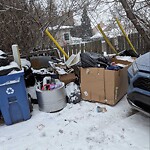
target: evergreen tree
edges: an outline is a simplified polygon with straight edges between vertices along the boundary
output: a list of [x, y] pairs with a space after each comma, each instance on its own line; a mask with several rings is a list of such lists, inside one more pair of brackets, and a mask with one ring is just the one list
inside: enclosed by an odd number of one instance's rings
[[81, 36], [83, 40], [88, 40], [92, 35], [92, 30], [91, 26], [90, 19], [87, 13], [87, 6], [84, 6], [84, 7], [81, 20], [81, 25], [82, 35]]

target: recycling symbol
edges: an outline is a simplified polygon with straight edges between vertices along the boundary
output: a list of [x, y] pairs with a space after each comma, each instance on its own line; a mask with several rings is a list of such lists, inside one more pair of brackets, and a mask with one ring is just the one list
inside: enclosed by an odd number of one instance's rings
[[14, 93], [14, 89], [10, 87], [9, 86], [6, 90], [6, 93], [9, 95]]

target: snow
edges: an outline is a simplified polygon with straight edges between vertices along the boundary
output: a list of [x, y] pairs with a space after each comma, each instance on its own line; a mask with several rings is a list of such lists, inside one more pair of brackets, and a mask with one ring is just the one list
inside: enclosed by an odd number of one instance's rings
[[26, 59], [21, 59], [21, 65], [24, 67], [29, 66], [27, 67], [31, 67], [31, 65], [30, 61], [29, 61]]
[[80, 92], [80, 91], [77, 85], [73, 82], [72, 82], [66, 85], [66, 92], [68, 97], [69, 97], [73, 94], [72, 93]]
[[12, 68], [18, 68], [19, 70], [19, 67], [17, 63], [13, 61], [9, 64], [10, 65], [0, 67], [0, 71], [3, 70], [9, 69]]
[[[47, 113], [40, 111], [38, 105], [34, 103], [32, 115], [30, 119], [19, 123], [8, 126], [4, 124], [0, 123], [0, 150], [8, 150], [12, 149], [19, 150], [51, 150], [49, 149], [58, 150], [119, 150], [120, 148], [123, 150], [149, 150], [150, 146], [150, 118], [147, 117], [140, 113], [134, 112], [130, 107], [125, 96], [117, 105], [112, 107], [110, 106], [98, 103], [93, 103], [85, 101], [75, 104], [69, 104], [62, 110], [58, 112], [54, 113]], [[66, 90], [67, 96], [71, 99], [70, 102], [73, 102], [80, 97], [80, 92], [79, 87], [74, 83], [72, 82], [66, 86]], [[31, 87], [26, 89], [31, 95], [35, 95], [32, 98], [36, 99], [35, 87]], [[46, 74], [49, 73], [45, 68], [38, 70], [33, 70], [34, 73]], [[118, 57], [117, 55], [118, 59], [130, 60], [132, 57]], [[10, 66], [13, 66], [17, 63], [11, 62]], [[28, 64], [27, 63], [26, 59], [24, 64]], [[58, 70], [62, 69], [58, 67]], [[2, 69], [6, 69], [6, 67]]]
[[103, 38], [102, 37], [102, 36], [100, 32], [97, 32], [96, 34], [91, 37], [91, 39]]
[[[58, 150], [120, 150], [149, 150], [150, 144], [149, 145], [150, 135], [150, 122], [149, 118], [139, 113], [134, 114], [129, 106], [125, 96], [117, 105], [113, 107], [106, 105], [101, 104], [82, 101], [76, 105], [72, 104], [68, 104], [63, 110], [56, 113], [47, 113], [39, 111], [37, 105], [35, 105], [32, 114], [31, 119], [10, 126], [2, 125], [0, 127], [0, 150], [8, 150], [12, 149], [19, 150], [51, 150], [49, 149]], [[96, 111], [97, 106], [107, 107], [107, 112], [101, 113]]]
[[55, 67], [55, 68], [59, 75], [63, 75], [68, 73], [64, 70], [64, 69], [59, 67]]
[[79, 44], [82, 42], [82, 38], [74, 37], [71, 36], [70, 45]]
[[122, 64], [118, 63], [116, 65], [124, 68], [125, 67], [129, 66], [127, 65]]
[[116, 37], [117, 36], [121, 36], [122, 34], [122, 33], [118, 28], [114, 28], [109, 31], [106, 31], [105, 33], [107, 37], [112, 38]]
[[68, 98], [69, 103], [78, 103], [79, 102], [81, 98], [80, 97], [80, 90], [78, 86], [78, 85], [73, 82], [72, 82], [66, 85], [66, 93], [69, 99]]
[[42, 68], [38, 70], [32, 68], [33, 73], [42, 74], [40, 75], [45, 74], [51, 74], [46, 68]]
[[59, 25], [57, 25], [53, 27], [49, 27], [49, 30], [53, 30], [62, 29], [70, 29], [74, 27], [72, 26], [60, 26], [59, 28]]
[[0, 56], [0, 59], [5, 59], [7, 57]]
[[130, 56], [116, 56], [116, 59], [126, 61], [130, 62], [134, 62], [134, 59]]
[[74, 37], [71, 36], [71, 40], [73, 41], [78, 40], [78, 41], [82, 41], [82, 38]]
[[31, 95], [30, 96], [34, 99], [37, 99], [36, 90], [36, 85], [28, 88], [27, 89], [27, 93]]
[[1, 50], [0, 51], [0, 55], [7, 54], [5, 53]]

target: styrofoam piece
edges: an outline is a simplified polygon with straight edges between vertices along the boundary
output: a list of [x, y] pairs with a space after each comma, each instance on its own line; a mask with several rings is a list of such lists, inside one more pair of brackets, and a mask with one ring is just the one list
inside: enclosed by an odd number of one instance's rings
[[15, 63], [16, 62], [21, 69], [21, 64], [20, 55], [19, 48], [17, 44], [13, 44], [15, 45], [12, 45], [12, 50]]
[[66, 67], [70, 67], [76, 64], [80, 61], [80, 53], [81, 53], [80, 51], [77, 55], [73, 54], [69, 57], [69, 59], [64, 63], [68, 66]]

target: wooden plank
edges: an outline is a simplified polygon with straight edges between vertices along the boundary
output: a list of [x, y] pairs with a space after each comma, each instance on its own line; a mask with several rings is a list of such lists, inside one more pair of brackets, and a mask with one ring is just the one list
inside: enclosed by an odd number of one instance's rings
[[96, 52], [101, 54], [102, 52], [102, 44], [101, 40], [97, 40], [99, 41], [95, 41], [95, 49], [98, 51]]
[[121, 40], [121, 36], [119, 36], [117, 37], [118, 41], [118, 50], [121, 51], [122, 47]]
[[82, 43], [81, 46], [81, 52], [83, 53], [85, 48], [85, 44]]
[[[138, 50], [138, 37], [136, 33], [132, 33], [134, 34], [130, 34], [129, 37], [131, 42], [135, 49], [136, 50]], [[131, 48], [132, 47], [128, 48], [131, 49]]]
[[143, 51], [142, 41], [141, 36], [142, 35], [138, 34], [138, 46], [137, 53], [141, 54], [140, 53], [140, 51]]
[[128, 42], [124, 36], [123, 35], [124, 41], [124, 49], [122, 50], [129, 50], [130, 48], [130, 46]]
[[95, 41], [92, 41], [90, 47], [91, 45], [91, 48], [92, 52], [96, 52], [95, 45]]
[[89, 43], [85, 43], [85, 52], [90, 52], [92, 50], [90, 48], [90, 44]]
[[[81, 52], [88, 51], [90, 52], [91, 51], [98, 53], [101, 53], [106, 50], [108, 54], [109, 53], [114, 53], [110, 48], [106, 42], [102, 43], [101, 39], [96, 41], [92, 41], [88, 43], [77, 44], [75, 45], [67, 45], [64, 47], [63, 47], [65, 51], [70, 57], [73, 52], [75, 54], [81, 50]], [[140, 34], [136, 33], [132, 34], [129, 34], [128, 36], [131, 42], [139, 54], [142, 54], [147, 52], [148, 50], [147, 45], [144, 41]], [[110, 41], [117, 51], [119, 51], [119, 52], [126, 49], [131, 49], [124, 36], [119, 36], [115, 38], [111, 38]], [[51, 49], [47, 47], [48, 48], [46, 48], [42, 50], [37, 50], [30, 53], [31, 54], [22, 53], [24, 57], [28, 56], [29, 55], [39, 56], [40, 55], [52, 55], [56, 56], [56, 50], [52, 49]], [[61, 56], [64, 56], [62, 55], [64, 54], [60, 53]], [[115, 41], [117, 41], [117, 45], [116, 43]], [[22, 58], [22, 55], [21, 56]]]
[[72, 46], [73, 50], [72, 52], [74, 52], [71, 54], [76, 54], [76, 45], [74, 45]]

